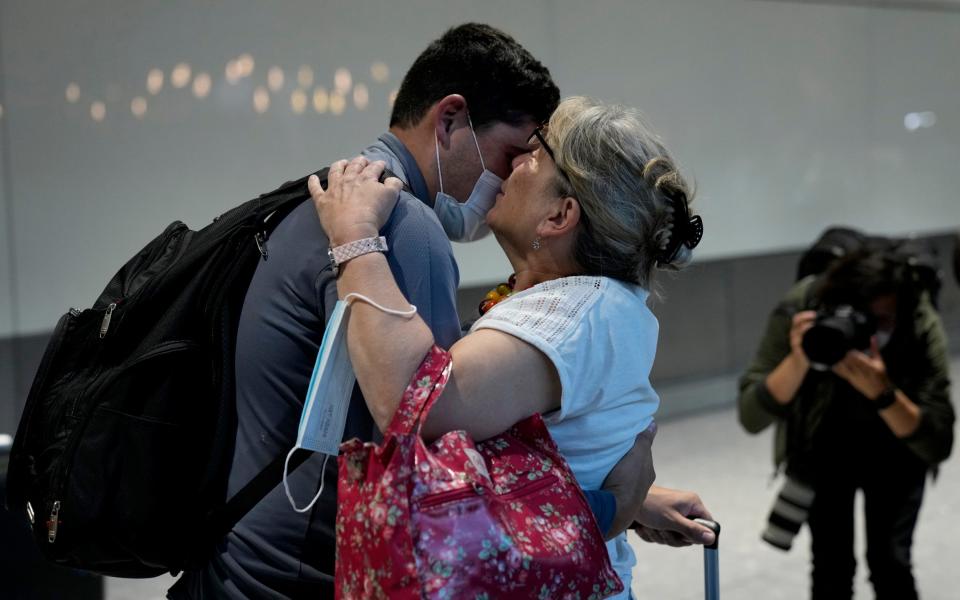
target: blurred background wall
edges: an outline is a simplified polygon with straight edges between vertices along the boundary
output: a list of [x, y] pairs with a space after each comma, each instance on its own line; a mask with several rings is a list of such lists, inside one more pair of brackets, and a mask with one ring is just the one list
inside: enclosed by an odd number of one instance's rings
[[[229, 207], [363, 148], [386, 128], [392, 95], [413, 58], [447, 27], [468, 20], [488, 22], [511, 33], [550, 68], [564, 95], [583, 94], [640, 107], [699, 186], [697, 206], [707, 230], [694, 267], [677, 277], [661, 279], [665, 299], [656, 306], [663, 330], [655, 374], [668, 413], [733, 402], [733, 377], [751, 356], [767, 312], [792, 281], [797, 253], [831, 223], [854, 225], [876, 233], [932, 237], [947, 255], [950, 233], [960, 227], [960, 2], [713, 0], [483, 0], [228, 1], [0, 0], [0, 432], [13, 430], [49, 331], [67, 307], [89, 307], [113, 272], [148, 240], [176, 218], [198, 228]], [[463, 318], [471, 317], [483, 292], [510, 273], [493, 239], [456, 249], [461, 268]], [[955, 343], [960, 337], [960, 293], [951, 279], [944, 293], [944, 316]]]

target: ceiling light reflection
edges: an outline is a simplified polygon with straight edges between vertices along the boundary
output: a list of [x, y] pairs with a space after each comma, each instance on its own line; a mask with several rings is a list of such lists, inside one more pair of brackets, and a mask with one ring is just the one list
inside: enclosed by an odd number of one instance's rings
[[349, 70], [345, 68], [340, 68], [335, 71], [334, 80], [334, 88], [336, 92], [342, 95], [348, 93], [352, 85], [352, 76]]
[[235, 60], [228, 61], [225, 71], [225, 76], [226, 80], [229, 84], [234, 85], [239, 82], [242, 77], [239, 62]]
[[355, 107], [359, 110], [365, 110], [369, 103], [369, 92], [365, 84], [359, 83], [354, 87], [353, 94], [353, 99]]
[[254, 110], [259, 114], [263, 114], [269, 109], [270, 103], [270, 99], [269, 92], [263, 86], [259, 86], [254, 90], [253, 101]]
[[189, 83], [191, 76], [191, 67], [186, 63], [180, 63], [176, 65], [171, 73], [171, 85], [176, 88], [183, 88]]
[[313, 106], [315, 111], [319, 114], [323, 114], [328, 110], [329, 104], [329, 97], [325, 88], [321, 87], [317, 87], [314, 91], [313, 96]]
[[91, 104], [90, 110], [90, 114], [93, 120], [97, 122], [101, 122], [105, 119], [106, 113], [106, 108], [104, 103], [100, 101], [96, 101]]
[[255, 63], [253, 57], [249, 54], [242, 54], [236, 61], [239, 77], [242, 78], [250, 76], [253, 72], [255, 67]]
[[331, 114], [340, 115], [345, 111], [346, 105], [346, 98], [341, 94], [337, 92], [331, 94], [329, 100]]
[[923, 112], [915, 112], [907, 113], [904, 117], [903, 123], [905, 128], [909, 131], [916, 131], [922, 128], [928, 128], [932, 127], [936, 124], [937, 120], [936, 114], [931, 111], [925, 111]]
[[209, 74], [205, 73], [199, 73], [194, 79], [192, 88], [194, 96], [200, 99], [207, 97], [211, 90], [212, 86], [212, 80]]
[[291, 108], [295, 114], [303, 114], [307, 105], [307, 97], [305, 91], [298, 89], [291, 94], [290, 103], [291, 101]]
[[372, 64], [370, 70], [371, 76], [375, 82], [382, 83], [387, 81], [389, 77], [389, 67], [384, 62], [378, 61]]
[[142, 119], [146, 113], [147, 109], [147, 102], [145, 98], [141, 97], [135, 97], [131, 102], [131, 112], [137, 119]]
[[164, 81], [164, 74], [162, 70], [154, 68], [150, 70], [147, 77], [147, 90], [151, 95], [155, 95], [161, 91]]
[[80, 90], [79, 86], [75, 83], [71, 83], [66, 86], [65, 94], [66, 100], [71, 103], [75, 103], [79, 100], [80, 94]]
[[276, 92], [282, 89], [284, 84], [284, 72], [280, 67], [274, 66], [269, 69], [267, 78], [268, 86], [271, 91]]

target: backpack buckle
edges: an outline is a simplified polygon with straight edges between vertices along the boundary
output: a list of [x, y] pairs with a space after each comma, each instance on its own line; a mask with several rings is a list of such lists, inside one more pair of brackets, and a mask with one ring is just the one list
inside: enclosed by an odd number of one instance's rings
[[260, 253], [263, 259], [266, 260], [268, 255], [266, 247], [266, 236], [264, 232], [259, 232], [254, 235], [255, 242]]

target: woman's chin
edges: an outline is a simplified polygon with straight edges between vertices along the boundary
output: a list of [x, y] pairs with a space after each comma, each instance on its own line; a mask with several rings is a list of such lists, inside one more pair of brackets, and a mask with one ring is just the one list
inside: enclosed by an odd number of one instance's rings
[[490, 230], [499, 241], [499, 237], [498, 235], [500, 232], [496, 219], [490, 219], [490, 213], [488, 213], [486, 223]]

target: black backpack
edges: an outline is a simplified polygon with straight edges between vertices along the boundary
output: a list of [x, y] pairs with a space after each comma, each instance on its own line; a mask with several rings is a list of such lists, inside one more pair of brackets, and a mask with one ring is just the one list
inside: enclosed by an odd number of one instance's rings
[[[228, 502], [224, 502], [235, 437], [234, 352], [238, 320], [244, 297], [259, 260], [269, 260], [269, 233], [286, 214], [309, 197], [305, 177], [231, 209], [197, 232], [176, 221], [121, 268], [90, 310], [67, 312], [56, 326], [30, 391], [12, 449], [8, 474], [8, 507], [12, 512], [29, 516], [40, 551], [49, 559], [62, 565], [121, 577], [149, 577], [203, 566], [217, 541], [280, 480], [284, 456], [280, 456]], [[310, 454], [301, 451], [290, 464], [294, 469]], [[326, 168], [316, 174], [325, 181]]]
[[911, 275], [919, 288], [927, 292], [934, 307], [938, 307], [939, 294], [942, 287], [943, 275], [936, 248], [925, 240], [867, 235], [854, 229], [843, 227], [830, 227], [804, 252], [799, 260], [796, 279], [799, 280], [811, 275], [823, 274], [837, 259], [862, 250], [877, 251], [883, 252], [902, 261], [909, 266]]

